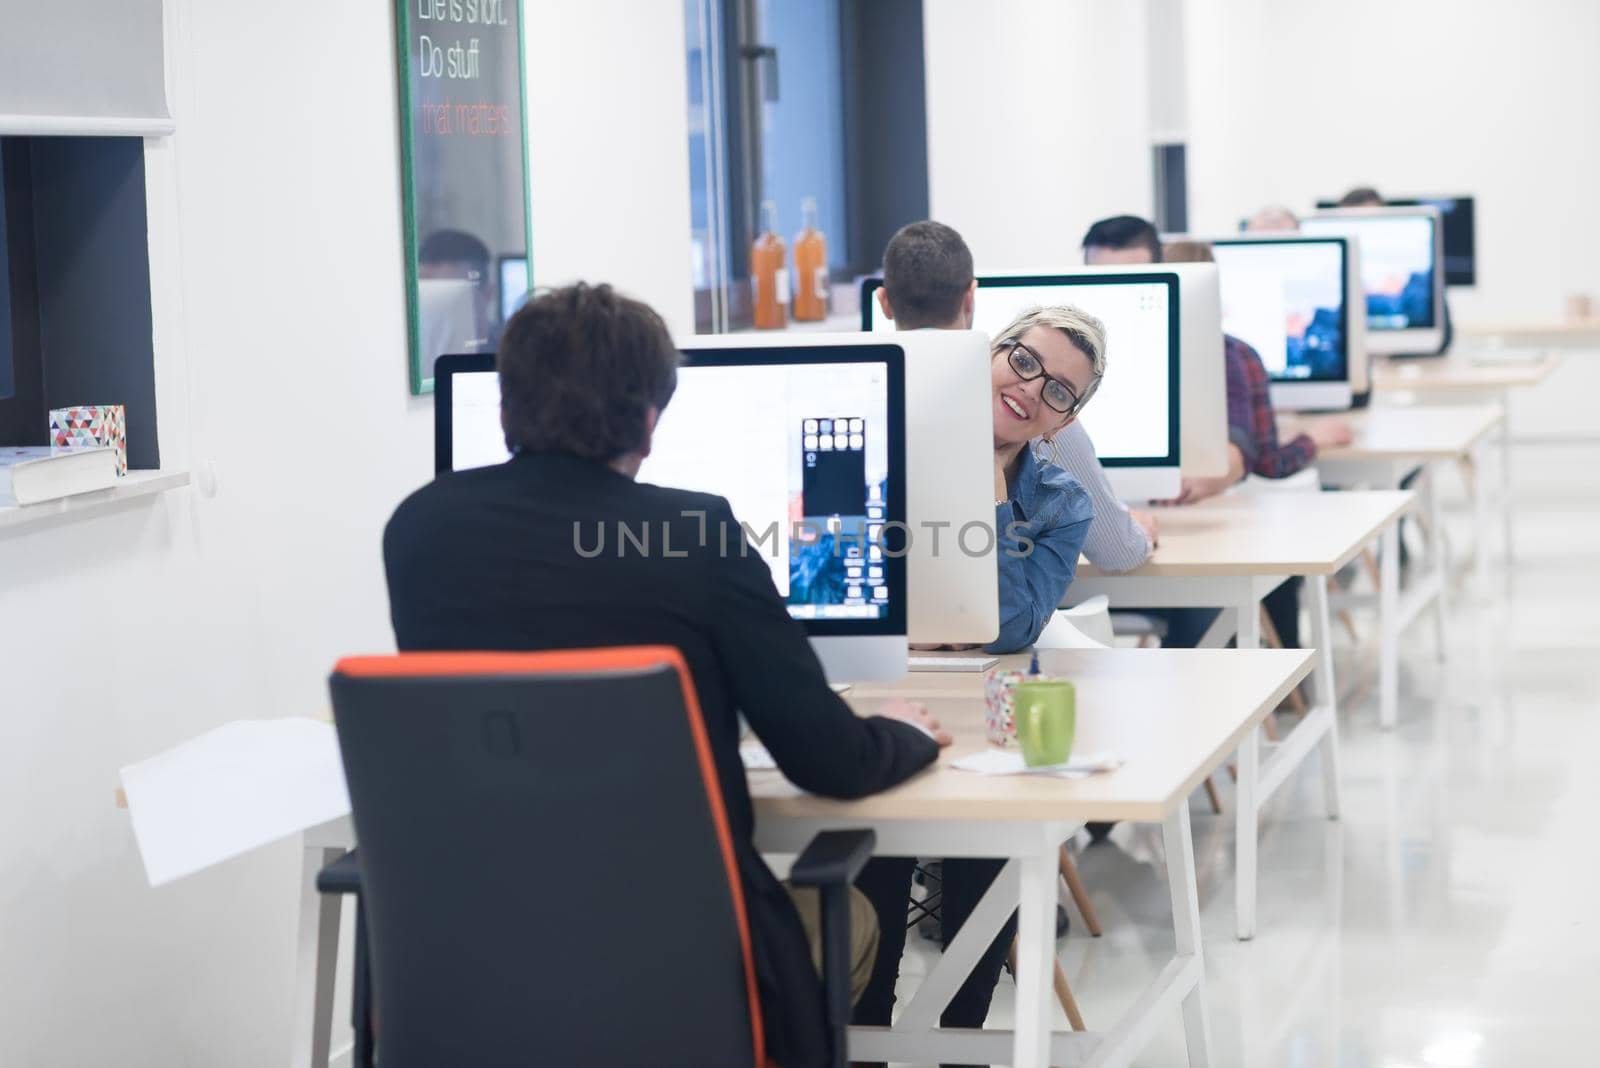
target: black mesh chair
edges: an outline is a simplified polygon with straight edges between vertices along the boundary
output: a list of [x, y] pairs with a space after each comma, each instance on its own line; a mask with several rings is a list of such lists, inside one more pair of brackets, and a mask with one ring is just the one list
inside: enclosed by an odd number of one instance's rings
[[[441, 1065], [693, 1065], [699, 1068], [769, 1068], [742, 890], [710, 748], [690, 676], [676, 649], [645, 647], [540, 653], [414, 654], [341, 660], [330, 681], [359, 850], [323, 870], [319, 890], [358, 895], [354, 1020], [357, 1068], [372, 1065], [377, 1029], [383, 1068], [436, 1068]], [[824, 985], [835, 1065], [846, 1064], [844, 1029], [849, 1017], [849, 886], [872, 850], [871, 831], [819, 834], [797, 862], [790, 879], [821, 889]], [[640, 872], [652, 873], [650, 910], [637, 908]]]

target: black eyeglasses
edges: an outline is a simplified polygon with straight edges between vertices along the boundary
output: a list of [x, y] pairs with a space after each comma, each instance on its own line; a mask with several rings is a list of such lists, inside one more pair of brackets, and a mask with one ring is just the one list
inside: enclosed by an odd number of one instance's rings
[[1038, 353], [1019, 339], [1013, 338], [1001, 341], [997, 347], [1008, 350], [1008, 363], [1021, 380], [1028, 381], [1043, 377], [1042, 397], [1047, 405], [1059, 414], [1070, 415], [1080, 406], [1081, 402], [1078, 392], [1069, 384], [1046, 374], [1042, 359]]

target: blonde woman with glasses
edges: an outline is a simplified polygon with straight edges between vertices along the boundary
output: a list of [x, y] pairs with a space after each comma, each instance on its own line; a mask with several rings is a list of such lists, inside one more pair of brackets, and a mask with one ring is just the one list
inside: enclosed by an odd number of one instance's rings
[[1051, 440], [1073, 422], [1098, 389], [1105, 372], [1106, 332], [1102, 322], [1073, 306], [1034, 307], [1021, 313], [994, 341], [991, 368], [1001, 630], [987, 650], [1001, 654], [1026, 648], [1038, 637], [1069, 587], [1094, 513], [1090, 498], [1079, 482], [1049, 459]]
[[[1073, 477], [1046, 458], [1050, 440], [1070, 425], [1097, 390], [1105, 371], [1106, 330], [1098, 320], [1071, 306], [1033, 307], [1019, 315], [994, 341], [991, 358], [995, 499], [1001, 630], [987, 652], [1012, 652], [1028, 647], [1037, 638], [1069, 587], [1094, 512], [1088, 494]], [[856, 1025], [887, 1026], [891, 1019], [905, 935], [906, 903], [912, 879], [913, 857], [875, 857], [860, 874], [855, 887], [869, 898], [879, 919], [880, 941], [871, 977], [854, 1011]], [[941, 1015], [941, 1027], [982, 1028], [1014, 928], [1014, 916], [995, 938]], [[942, 864], [942, 942], [948, 946], [1002, 867], [1002, 861], [953, 857]]]

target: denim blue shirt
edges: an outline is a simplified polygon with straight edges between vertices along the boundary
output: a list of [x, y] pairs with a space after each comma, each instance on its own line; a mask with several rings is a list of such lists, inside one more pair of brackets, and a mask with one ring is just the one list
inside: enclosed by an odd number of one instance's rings
[[985, 648], [988, 653], [1003, 654], [1025, 649], [1035, 641], [1059, 605], [1073, 579], [1079, 556], [1094, 515], [1090, 495], [1069, 473], [1034, 455], [1031, 445], [1023, 449], [1019, 470], [1008, 486], [1010, 500], [996, 506], [997, 551], [1000, 609], [1000, 630], [997, 639]]

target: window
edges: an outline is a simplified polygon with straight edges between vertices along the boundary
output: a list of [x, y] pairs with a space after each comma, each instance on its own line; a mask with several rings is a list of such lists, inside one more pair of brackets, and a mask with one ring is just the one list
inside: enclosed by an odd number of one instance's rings
[[854, 306], [853, 278], [876, 270], [887, 238], [902, 224], [927, 216], [926, 120], [923, 76], [921, 0], [685, 0], [691, 187], [691, 271], [695, 288], [697, 331], [715, 333], [752, 326], [751, 245], [760, 232], [763, 202], [771, 202], [789, 256], [802, 225], [802, 202], [815, 200], [818, 226], [826, 238], [837, 314]]

